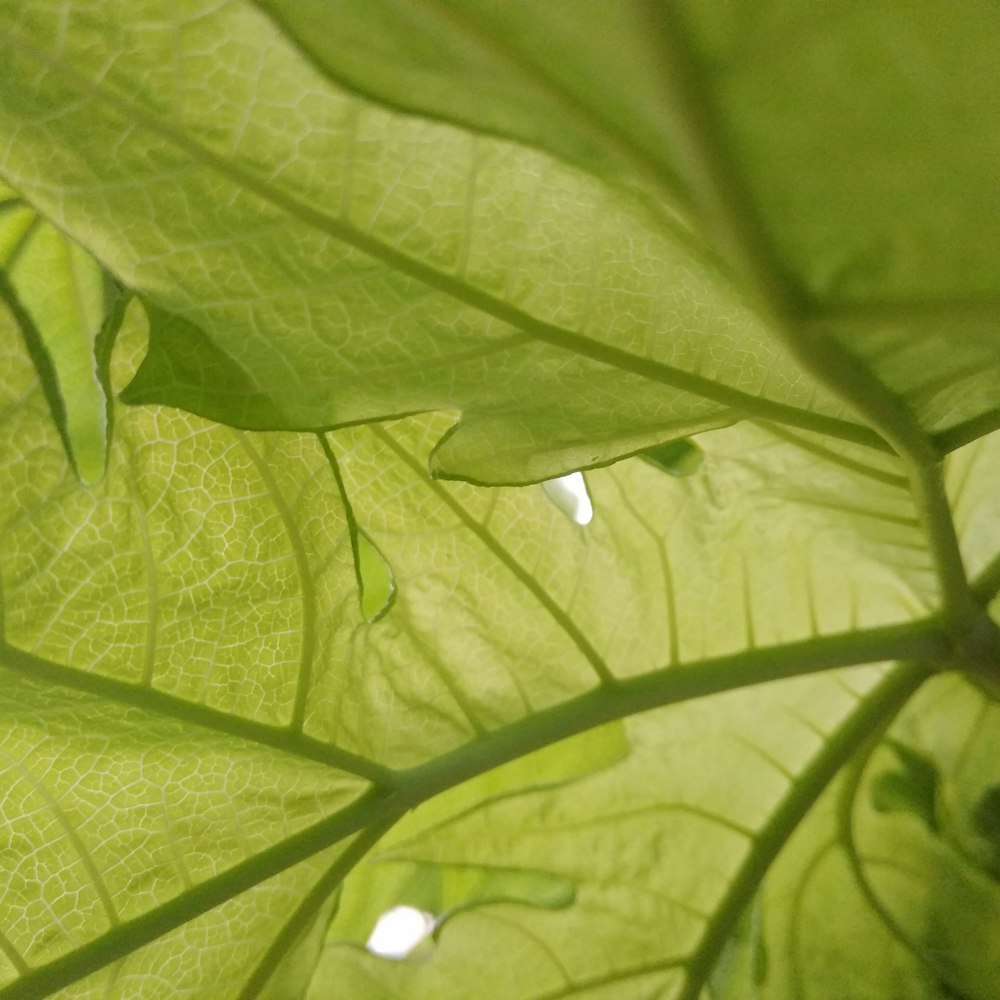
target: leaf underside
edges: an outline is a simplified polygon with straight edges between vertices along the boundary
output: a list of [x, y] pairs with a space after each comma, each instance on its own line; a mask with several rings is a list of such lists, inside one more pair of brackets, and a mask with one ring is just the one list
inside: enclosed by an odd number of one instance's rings
[[[10, 84], [0, 92], [0, 716], [0, 998], [381, 998], [791, 1000], [897, 995], [908, 1000], [988, 999], [1000, 993], [997, 811], [1000, 365], [996, 62], [1000, 21], [988, 4], [753, 4], [347, 0], [235, 0], [228, 2], [0, 0], [0, 52]], [[407, 960], [380, 959], [364, 946], [380, 913], [402, 903], [431, 913], [435, 932]], [[582, 469], [592, 521], [539, 484]]]

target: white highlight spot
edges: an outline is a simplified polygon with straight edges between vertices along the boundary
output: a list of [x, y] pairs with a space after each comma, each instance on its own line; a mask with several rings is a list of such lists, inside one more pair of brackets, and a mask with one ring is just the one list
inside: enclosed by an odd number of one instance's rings
[[543, 489], [556, 506], [575, 522], [580, 525], [586, 525], [593, 519], [594, 510], [582, 472], [574, 472], [561, 477], [543, 482]]
[[410, 906], [403, 905], [390, 908], [379, 917], [366, 945], [368, 951], [383, 958], [401, 959], [407, 957], [417, 945], [433, 931], [435, 921], [431, 914]]

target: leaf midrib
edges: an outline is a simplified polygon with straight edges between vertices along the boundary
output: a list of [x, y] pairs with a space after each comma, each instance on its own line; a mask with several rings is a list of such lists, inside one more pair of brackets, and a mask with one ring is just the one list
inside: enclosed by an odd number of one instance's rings
[[32, 60], [61, 76], [126, 119], [146, 129], [229, 181], [306, 225], [328, 235], [424, 285], [532, 336], [538, 341], [669, 387], [718, 403], [743, 416], [753, 416], [814, 431], [882, 450], [892, 450], [883, 438], [868, 426], [761, 398], [680, 369], [631, 354], [626, 351], [538, 319], [521, 310], [397, 250], [254, 176], [251, 172], [217, 154], [161, 120], [149, 116], [130, 101], [102, 87], [95, 87], [76, 70], [46, 58], [46, 54], [21, 38], [21, 48]]
[[729, 885], [720, 904], [715, 907], [698, 945], [690, 955], [682, 958], [674, 957], [621, 970], [599, 977], [570, 984], [562, 990], [539, 995], [533, 1000], [562, 1000], [579, 992], [674, 968], [686, 969], [685, 985], [675, 1000], [697, 1000], [722, 950], [766, 873], [791, 834], [843, 765], [850, 760], [859, 745], [875, 733], [883, 731], [927, 677], [929, 672], [919, 664], [906, 664], [895, 667], [872, 693], [865, 696], [832, 735], [826, 736], [822, 748], [793, 782], [766, 824], [752, 837], [752, 845]]
[[[755, 650], [703, 662], [691, 669], [673, 667], [598, 689], [520, 721], [419, 766], [395, 774], [394, 784], [370, 789], [344, 808], [75, 949], [42, 966], [38, 966], [0, 990], [0, 1000], [39, 1000], [106, 966], [159, 937], [372, 824], [391, 821], [432, 796], [537, 749], [608, 722], [662, 706], [758, 683], [887, 659], [943, 660], [950, 645], [934, 620], [794, 644], [767, 651]], [[62, 684], [73, 670], [52, 664], [1, 643], [0, 654], [17, 671]], [[113, 690], [130, 686], [86, 673], [69, 686]], [[916, 682], [927, 674], [921, 667], [892, 675]], [[734, 900], [727, 911], [737, 920], [743, 900]], [[207, 712], [202, 705], [187, 705], [193, 716]], [[863, 737], [871, 724], [866, 717], [857, 725]], [[745, 889], [752, 894], [756, 881]], [[770, 844], [776, 853], [781, 843]]]

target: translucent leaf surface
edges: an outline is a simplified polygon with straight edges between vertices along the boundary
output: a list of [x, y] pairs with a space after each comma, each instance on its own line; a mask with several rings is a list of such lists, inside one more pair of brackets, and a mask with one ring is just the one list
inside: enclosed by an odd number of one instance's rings
[[[885, 742], [826, 794], [774, 864], [755, 910], [756, 940], [740, 946], [766, 951], [768, 975], [751, 984], [747, 976], [730, 978], [719, 996], [734, 999], [752, 995], [762, 1000], [831, 1000], [850, 997], [896, 996], [910, 1000], [990, 997], [996, 993], [998, 884], [984, 866], [983, 839], [974, 831], [975, 802], [996, 778], [997, 710], [972, 688], [954, 678], [942, 678], [927, 686], [904, 711]], [[886, 810], [879, 803], [882, 777], [900, 773], [900, 747], [905, 755], [917, 755], [935, 772], [937, 827], [929, 828], [922, 817], [907, 809]]]
[[[449, 869], [544, 871], [568, 881], [576, 888], [572, 905], [559, 911], [470, 891], [467, 908], [443, 923], [431, 954], [395, 963], [370, 955], [339, 935], [336, 921], [308, 997], [321, 1000], [342, 995], [421, 998], [474, 995], [490, 1000], [509, 997], [697, 997], [706, 972], [724, 941], [727, 927], [747, 901], [746, 888], [834, 770], [866, 713], [902, 695], [913, 679], [869, 669], [729, 694], [644, 716], [626, 726], [633, 751], [622, 763], [566, 786], [522, 788], [441, 817], [438, 812], [421, 824], [419, 810], [357, 872], [345, 891], [364, 895], [388, 882], [405, 903], [414, 889], [393, 877], [402, 860], [446, 876]], [[684, 763], [665, 772], [664, 759]]]
[[103, 474], [106, 456], [107, 419], [105, 346], [121, 318], [122, 298], [110, 287], [95, 260], [43, 220], [14, 193], [0, 183], [0, 296], [18, 326], [42, 379], [53, 416], [77, 473], [86, 482], [96, 482]]
[[[434, 6], [406, 14], [391, 3], [364, 4], [363, 12], [266, 4], [292, 38], [246, 4], [149, 12], [108, 2], [68, 13], [67, 27], [39, 0], [7, 11], [10, 58], [24, 79], [44, 76], [47, 86], [8, 91], [1, 114], [19, 139], [5, 154], [6, 175], [157, 306], [153, 354], [129, 398], [170, 403], [247, 427], [327, 426], [425, 409], [460, 408], [465, 419], [436, 456], [440, 470], [478, 480], [524, 481], [603, 462], [661, 440], [753, 413], [871, 441], [856, 417], [872, 405], [857, 394], [875, 383], [906, 402], [923, 428], [953, 445], [994, 414], [996, 271], [980, 191], [989, 190], [996, 150], [986, 79], [995, 26], [983, 7], [965, 4], [941, 25], [936, 5], [868, 18], [843, 4], [817, 18], [810, 5], [764, 7], [748, 25], [741, 14], [626, 3], [582, 21], [575, 6], [554, 4], [540, 18], [532, 5]], [[678, 177], [691, 225], [643, 208], [619, 185], [605, 186], [522, 146], [399, 113], [372, 101], [403, 88], [413, 109], [474, 124], [478, 89], [488, 132], [497, 105], [513, 111], [502, 131], [526, 140], [554, 121], [552, 151], [581, 160], [569, 147], [600, 123], [622, 121], [625, 137], [605, 125], [606, 163], [624, 158], [672, 190]], [[357, 54], [365, 25], [384, 26], [418, 42], [403, 64]], [[872, 372], [838, 402], [823, 386], [829, 371], [865, 366]], [[864, 108], [843, 98], [837, 83], [864, 62]], [[56, 155], [60, 189], [33, 181], [40, 159]], [[537, 78], [545, 38], [568, 50]], [[720, 256], [750, 281], [750, 296], [735, 289]], [[471, 74], [479, 83], [466, 97], [441, 98], [444, 81], [460, 94]], [[526, 92], [547, 95], [527, 119]], [[342, 89], [361, 74], [365, 98]], [[630, 115], [616, 107], [624, 93], [635, 101]], [[870, 143], [843, 140], [859, 127]], [[95, 227], [95, 204], [112, 211]], [[493, 59], [475, 73], [485, 45]]]
[[[86, 700], [114, 719], [141, 712], [156, 746], [190, 729], [190, 764], [181, 763], [177, 795], [202, 791], [201, 826], [180, 840], [140, 827], [135, 850], [165, 853], [181, 873], [142, 896], [128, 879], [130, 912], [117, 926], [97, 901], [80, 910], [66, 858], [52, 855], [52, 877], [32, 879], [4, 910], [14, 926], [33, 926], [33, 907], [71, 908], [78, 928], [59, 948], [36, 955], [11, 935], [8, 996], [35, 995], [91, 974], [101, 989], [154, 991], [162, 969], [189, 954], [193, 995], [253, 996], [288, 971], [283, 957], [310, 932], [340, 878], [407, 805], [552, 740], [643, 708], [762, 679], [905, 653], [930, 655], [942, 643], [928, 615], [940, 598], [911, 500], [894, 459], [747, 424], [705, 437], [700, 470], [680, 479], [639, 458], [589, 475], [596, 516], [586, 528], [569, 521], [538, 486], [492, 490], [430, 479], [425, 458], [440, 426], [428, 418], [315, 435], [252, 435], [158, 408], [118, 408], [107, 474], [98, 486], [82, 486], [71, 473], [25, 347], [11, 323], [6, 349], [8, 402], [3, 423], [5, 663], [35, 691]], [[477, 856], [456, 857], [435, 891], [457, 927], [480, 916], [468, 896], [554, 915], [577, 911], [582, 870], [550, 869], [558, 840], [541, 854], [477, 876]], [[115, 804], [103, 842], [151, 807], [128, 765], [82, 711], [72, 711], [73, 734], [52, 748], [52, 761], [77, 795], [106, 794]], [[642, 767], [626, 782], [614, 760], [660, 761], [662, 725], [650, 723], [622, 749], [592, 757], [625, 801], [652, 778]], [[368, 538], [392, 573], [396, 599], [380, 618], [367, 620], [359, 587], [359, 550], [352, 538]], [[271, 825], [254, 812], [255, 839], [226, 853], [225, 820], [255, 788], [276, 788]], [[195, 944], [205, 921], [254, 944], [260, 960], [214, 958]], [[110, 373], [117, 385], [127, 378], [143, 345], [143, 316], [134, 308], [127, 316]], [[841, 591], [809, 596], [812, 576], [826, 581], [831, 559], [841, 561]], [[289, 802], [300, 768], [319, 785], [307, 809]], [[237, 787], [211, 784], [215, 744], [243, 763], [220, 769]], [[84, 842], [85, 816], [61, 805], [65, 838]], [[698, 780], [701, 812], [732, 796], [714, 782]], [[758, 759], [728, 734], [726, 772]], [[753, 834], [733, 834], [734, 817], [718, 829], [724, 855]], [[14, 838], [33, 810], [12, 802], [5, 817]], [[582, 774], [569, 744], [550, 774]], [[309, 858], [343, 841], [343, 857], [316, 867]], [[277, 877], [284, 887], [281, 907], [262, 888]], [[739, 703], [753, 716], [767, 700], [756, 694]], [[403, 852], [397, 860], [422, 871], [427, 859]], [[99, 858], [91, 867], [106, 881], [115, 867]], [[699, 733], [707, 715], [677, 715]], [[675, 950], [698, 933], [696, 921], [674, 941]], [[678, 830], [680, 854], [700, 839]], [[765, 559], [780, 538], [787, 562]], [[639, 831], [643, 844], [661, 836], [655, 824]], [[847, 492], [865, 495], [867, 506], [842, 503]], [[580, 827], [587, 825], [588, 797], [579, 795]], [[30, 718], [28, 694], [11, 715]], [[254, 758], [262, 771], [252, 779], [241, 774]], [[172, 778], [155, 775], [147, 781], [170, 790]], [[48, 842], [30, 826], [23, 842]], [[109, 787], [102, 768], [125, 777]], [[835, 684], [820, 700], [832, 710]], [[302, 984], [309, 967], [287, 973]]]
[[[0, 767], [0, 998], [252, 1000], [467, 996], [495, 1000], [885, 996], [927, 1000], [994, 997], [1000, 814], [992, 700], [1000, 694], [1000, 400], [997, 396], [996, 19], [990, 5], [598, 2], [208, 2], [0, 0], [0, 178], [0, 480]], [[401, 903], [430, 913], [434, 931], [407, 959], [379, 959], [364, 949], [379, 916]]]
[[[590, 465], [752, 412], [871, 440], [845, 407], [796, 366], [747, 301], [686, 230], [657, 225], [630, 197], [528, 149], [394, 113], [337, 89], [245, 5], [209, 6], [157, 22], [162, 13], [107, 3], [68, 15], [81, 29], [60, 34], [52, 7], [34, 2], [7, 11], [9, 55], [27, 76], [44, 69], [48, 86], [6, 93], [0, 115], [20, 138], [7, 154], [5, 172], [128, 284], [154, 302], [152, 355], [129, 392], [130, 401], [169, 402], [242, 427], [320, 427], [428, 409], [462, 409], [464, 420], [436, 454], [439, 469], [479, 480], [523, 482]], [[98, 232], [84, 198], [65, 199], [31, 184], [40, 157], [52, 155], [52, 131], [45, 116], [57, 101], [88, 140], [62, 148], [57, 171], [64, 184], [85, 187], [130, 224]], [[108, 46], [108, 71], [98, 70], [93, 45]], [[165, 67], [161, 87], [148, 75], [151, 64]], [[211, 76], [203, 75], [206, 45], [213, 51]]]

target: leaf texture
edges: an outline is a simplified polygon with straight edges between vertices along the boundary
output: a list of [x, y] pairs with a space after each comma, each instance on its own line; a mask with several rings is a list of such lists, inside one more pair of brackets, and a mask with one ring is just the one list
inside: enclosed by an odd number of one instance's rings
[[[4, 799], [0, 824], [0, 999], [442, 997], [520, 1000], [881, 995], [898, 979], [905, 1000], [996, 996], [994, 919], [1000, 855], [993, 702], [1000, 692], [996, 190], [996, 18], [988, 4], [736, 5], [570, 2], [207, 2], [0, 0], [0, 47], [11, 83], [0, 96], [0, 264], [0, 712]], [[363, 947], [378, 914], [402, 902], [435, 915], [435, 935], [406, 961], [378, 959]], [[581, 470], [593, 519], [582, 524], [551, 479]]]

